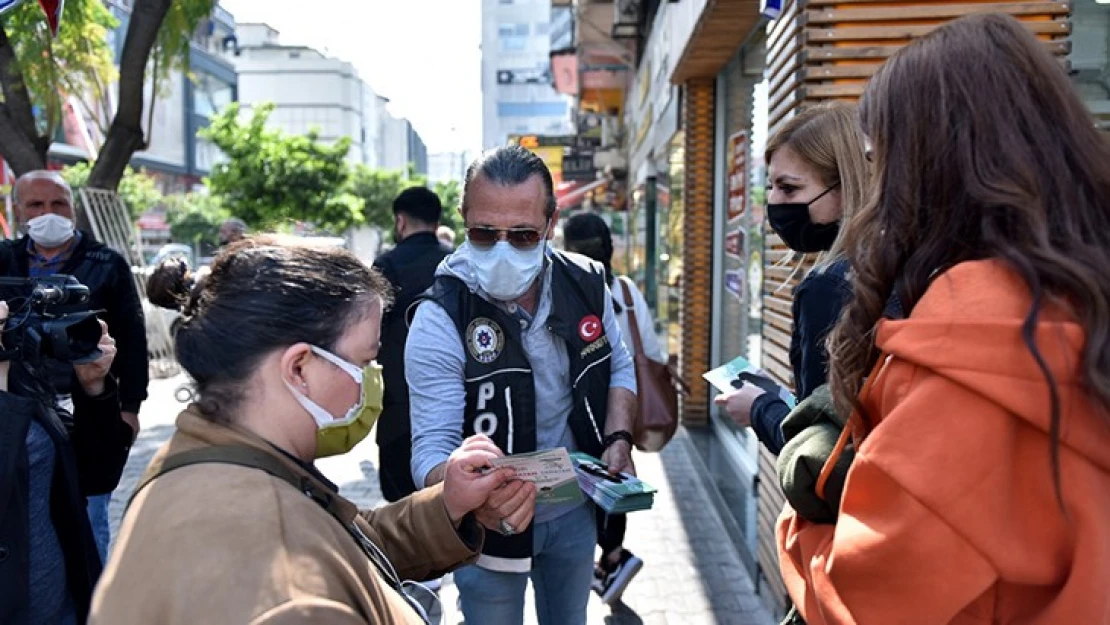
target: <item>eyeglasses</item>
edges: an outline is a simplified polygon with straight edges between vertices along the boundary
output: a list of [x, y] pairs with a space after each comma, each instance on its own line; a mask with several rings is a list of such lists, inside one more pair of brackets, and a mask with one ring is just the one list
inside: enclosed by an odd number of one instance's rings
[[533, 249], [540, 243], [546, 231], [529, 228], [520, 228], [500, 229], [482, 226], [476, 226], [466, 228], [467, 237], [471, 245], [482, 248], [491, 247], [504, 237], [514, 248], [525, 250]]

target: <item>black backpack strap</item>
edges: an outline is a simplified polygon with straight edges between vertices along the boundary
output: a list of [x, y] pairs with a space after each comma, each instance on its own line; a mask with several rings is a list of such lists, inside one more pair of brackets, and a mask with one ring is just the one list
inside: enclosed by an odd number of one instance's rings
[[258, 469], [263, 471], [288, 483], [311, 498], [339, 520], [339, 510], [331, 493], [322, 489], [306, 476], [299, 475], [277, 458], [261, 450], [245, 446], [227, 445], [198, 448], [174, 454], [166, 458], [159, 470], [145, 477], [136, 487], [125, 509], [125, 513], [140, 491], [157, 478], [179, 468], [202, 463], [223, 463]]

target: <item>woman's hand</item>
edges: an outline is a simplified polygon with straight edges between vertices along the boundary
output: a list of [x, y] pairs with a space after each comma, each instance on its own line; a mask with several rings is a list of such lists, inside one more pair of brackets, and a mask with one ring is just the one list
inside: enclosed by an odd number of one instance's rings
[[103, 320], [99, 320], [102, 331], [98, 346], [102, 353], [101, 357], [90, 363], [74, 365], [74, 370], [83, 389], [89, 397], [96, 397], [104, 393], [105, 381], [117, 351], [115, 339], [109, 335], [107, 325]]
[[[458, 525], [466, 514], [474, 512], [482, 524], [491, 527], [486, 521], [491, 518], [488, 503], [493, 493], [503, 486], [513, 477], [514, 473], [511, 469], [490, 470], [490, 459], [503, 456], [499, 448], [486, 436], [476, 435], [465, 440], [462, 446], [453, 453], [445, 464], [443, 494], [445, 507], [452, 522]], [[493, 520], [493, 528], [498, 527], [499, 517]]]
[[728, 393], [719, 395], [715, 398], [714, 403], [723, 407], [736, 424], [742, 427], [751, 427], [751, 410], [756, 399], [765, 394], [765, 390], [751, 383], [745, 383], [741, 388]]

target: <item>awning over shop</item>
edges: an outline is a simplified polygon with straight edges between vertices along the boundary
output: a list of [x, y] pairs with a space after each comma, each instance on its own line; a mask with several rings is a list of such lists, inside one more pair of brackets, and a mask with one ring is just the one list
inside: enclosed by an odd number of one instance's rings
[[747, 38], [760, 19], [760, 0], [709, 0], [706, 5], [672, 73], [671, 80], [673, 84], [682, 84], [693, 78], [714, 78], [721, 71]]
[[591, 192], [607, 184], [608, 180], [602, 179], [587, 183], [579, 182], [569, 182], [561, 184], [557, 187], [555, 192], [558, 208], [563, 209], [570, 208], [579, 205], [586, 197]]

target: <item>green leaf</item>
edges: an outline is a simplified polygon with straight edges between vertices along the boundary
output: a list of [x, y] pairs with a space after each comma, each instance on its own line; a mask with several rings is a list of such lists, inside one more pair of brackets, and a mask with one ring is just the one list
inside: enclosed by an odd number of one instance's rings
[[345, 138], [330, 145], [317, 141], [311, 136], [295, 136], [267, 127], [266, 122], [273, 109], [273, 104], [256, 107], [249, 120], [241, 120], [239, 104], [232, 104], [214, 117], [202, 135], [220, 148], [228, 160], [213, 168], [207, 183], [212, 194], [229, 213], [243, 220], [254, 230], [269, 230], [289, 226], [294, 222], [307, 222], [323, 233], [340, 234], [365, 221], [364, 198], [350, 188], [351, 171], [346, 159], [351, 139]]
[[221, 205], [218, 199], [207, 194], [192, 193], [183, 195], [167, 197], [167, 217], [173, 241], [205, 246], [210, 249], [217, 242], [219, 226], [232, 215]]
[[[165, 199], [150, 176], [133, 168], [129, 167], [126, 171], [117, 191], [126, 206], [133, 221], [137, 220], [142, 214], [163, 203]], [[80, 188], [85, 187], [92, 169], [92, 164], [82, 162], [65, 168], [61, 173], [63, 177], [76, 193]]]
[[20, 69], [33, 102], [39, 109], [39, 130], [44, 133], [55, 128], [61, 123], [64, 94], [76, 94], [94, 102], [102, 101], [109, 87], [118, 75], [114, 62], [114, 55], [107, 43], [107, 33], [118, 26], [118, 21], [100, 0], [67, 0], [57, 36], [52, 36], [39, 2], [25, 2], [5, 16], [0, 23], [13, 44]]

